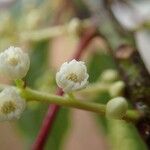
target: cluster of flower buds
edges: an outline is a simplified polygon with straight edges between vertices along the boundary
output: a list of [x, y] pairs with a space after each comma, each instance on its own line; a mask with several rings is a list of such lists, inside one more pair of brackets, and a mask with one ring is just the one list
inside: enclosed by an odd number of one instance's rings
[[[6, 77], [12, 80], [14, 80], [21, 79], [25, 77], [29, 69], [30, 64], [30, 60], [28, 54], [23, 52], [21, 48], [17, 47], [11, 47], [0, 53], [0, 73]], [[16, 88], [11, 86], [6, 86], [0, 93], [0, 121], [5, 121], [15, 119], [21, 118], [20, 117], [26, 106], [26, 102], [20, 95]]]
[[[88, 75], [86, 66], [85, 66], [84, 62], [80, 61], [73, 60], [69, 62], [65, 62], [60, 68], [59, 72], [57, 72], [56, 77], [56, 81], [59, 87], [62, 88], [63, 91], [67, 93], [84, 88], [87, 86], [88, 82], [89, 75]], [[108, 90], [110, 96], [115, 97], [108, 102], [106, 106], [106, 115], [108, 118], [115, 119], [123, 119], [121, 118], [125, 115], [128, 108], [128, 104], [125, 98], [121, 97], [117, 97], [120, 96], [121, 96], [125, 85], [124, 86], [124, 82], [120, 81], [117, 81], [112, 84]], [[108, 70], [102, 74], [101, 78], [103, 82], [112, 82], [117, 80], [118, 79], [118, 75], [116, 71], [112, 70]]]
[[[80, 61], [78, 61], [74, 59], [75, 60], [73, 60], [69, 62], [65, 62], [60, 68], [56, 75], [56, 82], [59, 87], [66, 93], [71, 93], [71, 92], [85, 88], [88, 84], [88, 80], [89, 76], [87, 72], [87, 68], [84, 62]], [[0, 54], [0, 73], [13, 80], [21, 79], [25, 77], [29, 69], [30, 64], [30, 60], [28, 54], [23, 52], [21, 48], [15, 47], [10, 47]], [[0, 93], [0, 121], [3, 121], [15, 119], [21, 118], [20, 117], [26, 106], [26, 102], [24, 98], [21, 97], [17, 89], [17, 88], [10, 86], [6, 86]], [[117, 119], [121, 119], [125, 114], [127, 110], [128, 106], [127, 102], [126, 101], [123, 97], [118, 97], [109, 101], [106, 106], [106, 116], [109, 118]], [[120, 81], [113, 83], [109, 91], [111, 95], [115, 97], [120, 95], [124, 86], [124, 84]], [[115, 71], [110, 70], [106, 72], [102, 75], [102, 77], [103, 81], [107, 82], [111, 82], [115, 81], [118, 77], [118, 76]]]

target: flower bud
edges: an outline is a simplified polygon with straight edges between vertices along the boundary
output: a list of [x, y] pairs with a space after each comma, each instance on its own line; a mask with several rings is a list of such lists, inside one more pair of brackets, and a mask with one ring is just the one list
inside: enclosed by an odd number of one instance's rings
[[6, 121], [10, 120], [19, 119], [26, 106], [26, 102], [19, 94], [16, 88], [15, 90], [15, 87], [6, 87], [6, 88], [1, 91], [3, 92], [0, 92], [0, 121]]
[[112, 99], [107, 103], [106, 108], [106, 117], [112, 119], [123, 119], [121, 118], [125, 115], [128, 108], [128, 104], [125, 98], [121, 97], [117, 97], [117, 98]]
[[[40, 11], [36, 9], [33, 9], [27, 14], [25, 20], [26, 18], [26, 24], [24, 24], [26, 28], [26, 29], [31, 30], [35, 29], [39, 26], [41, 19], [40, 14], [41, 12]], [[24, 21], [21, 22], [24, 23]]]
[[56, 81], [59, 87], [63, 89], [63, 91], [67, 93], [73, 91], [81, 89], [86, 87], [88, 83], [88, 80], [89, 76], [87, 72], [87, 69], [84, 63], [85, 62], [73, 60], [69, 62], [65, 62], [64, 65], [63, 63], [59, 71], [58, 73], [57, 71], [56, 77]]
[[112, 82], [118, 79], [119, 77], [118, 72], [117, 71], [112, 69], [107, 69], [109, 70], [105, 70], [101, 75], [101, 81], [108, 82]]
[[7, 49], [4, 52], [0, 53], [0, 73], [11, 79], [21, 79], [26, 76], [27, 73], [29, 69], [30, 64], [30, 60], [28, 54], [24, 53], [21, 48], [17, 47], [11, 47]]
[[78, 35], [79, 31], [80, 33], [81, 24], [80, 20], [78, 18], [74, 18], [68, 23], [67, 30], [68, 32], [72, 34]]
[[109, 91], [109, 93], [111, 97], [115, 97], [123, 95], [124, 90], [125, 86], [124, 82], [122, 81], [118, 81], [114, 83], [110, 86]]

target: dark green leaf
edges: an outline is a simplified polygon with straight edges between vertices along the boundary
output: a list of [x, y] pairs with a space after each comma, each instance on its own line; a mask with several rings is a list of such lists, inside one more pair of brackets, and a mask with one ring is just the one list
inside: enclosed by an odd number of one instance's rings
[[[115, 65], [112, 59], [108, 54], [100, 53], [95, 53], [91, 58], [90, 62], [89, 63], [88, 69], [90, 78], [89, 79], [90, 82], [96, 82], [96, 81], [99, 77], [102, 72], [106, 69], [114, 69], [115, 67]], [[109, 93], [102, 93], [104, 94], [100, 94], [94, 101], [100, 103], [106, 103], [110, 98], [111, 97], [107, 94]], [[97, 116], [96, 119], [105, 132], [107, 132], [107, 122], [105, 117]]]

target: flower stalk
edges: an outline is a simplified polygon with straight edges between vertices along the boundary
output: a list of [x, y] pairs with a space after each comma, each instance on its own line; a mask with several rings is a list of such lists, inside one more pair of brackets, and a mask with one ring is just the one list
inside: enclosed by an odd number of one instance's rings
[[[50, 39], [66, 34], [70, 35], [73, 34], [78, 34], [79, 31], [85, 29], [83, 28], [87, 28], [91, 25], [90, 20], [79, 21], [81, 20], [74, 18], [76, 19], [72, 20], [67, 24], [55, 26], [43, 29], [32, 31], [28, 32], [30, 31], [23, 32], [20, 34], [20, 38], [24, 40], [33, 41], [38, 41], [36, 42], [40, 41]], [[74, 20], [78, 20], [76, 22], [76, 24]]]
[[[24, 99], [25, 98], [28, 101], [36, 101], [44, 103], [53, 104], [55, 104], [61, 106], [75, 108], [89, 111], [94, 112], [100, 115], [105, 115], [106, 109], [106, 105], [104, 104], [100, 104], [91, 102], [87, 102], [81, 101], [77, 99], [76, 100], [72, 99], [69, 97], [65, 97], [49, 94], [36, 91], [29, 88], [25, 88], [20, 90], [20, 93]], [[128, 110], [126, 114], [123, 118], [125, 120], [135, 122], [141, 117], [141, 115], [138, 111], [134, 110]]]

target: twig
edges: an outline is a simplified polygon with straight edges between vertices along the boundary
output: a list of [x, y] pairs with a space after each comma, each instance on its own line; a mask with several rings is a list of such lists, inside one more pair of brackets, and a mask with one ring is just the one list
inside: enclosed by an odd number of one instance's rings
[[[45, 144], [47, 140], [47, 138], [50, 133], [52, 129], [53, 124], [57, 116], [58, 112], [60, 108], [59, 106], [55, 105], [50, 105], [48, 109], [48, 111], [43, 121], [41, 128], [37, 137], [34, 144], [33, 145], [32, 150], [43, 150]], [[80, 59], [82, 55], [85, 50], [85, 49], [89, 44], [91, 41], [96, 35], [96, 28], [94, 27], [90, 27], [81, 38], [78, 44], [76, 52], [72, 58], [78, 60]], [[56, 94], [60, 96], [64, 95], [63, 94], [62, 90], [58, 88]]]
[[[104, 116], [106, 113], [106, 104], [102, 104], [93, 102], [88, 102], [80, 101], [80, 99], [74, 99], [74, 97], [64, 97], [51, 94], [49, 94], [30, 89], [31, 88], [26, 88], [21, 90], [20, 89], [20, 94], [28, 101], [37, 101], [43, 103], [56, 104], [60, 106], [68, 107], [73, 108], [80, 109], [92, 112], [94, 112], [100, 115]], [[128, 110], [127, 111], [121, 119], [135, 123], [140, 119], [142, 115], [143, 114], [138, 111], [133, 109], [131, 110], [132, 109]]]

